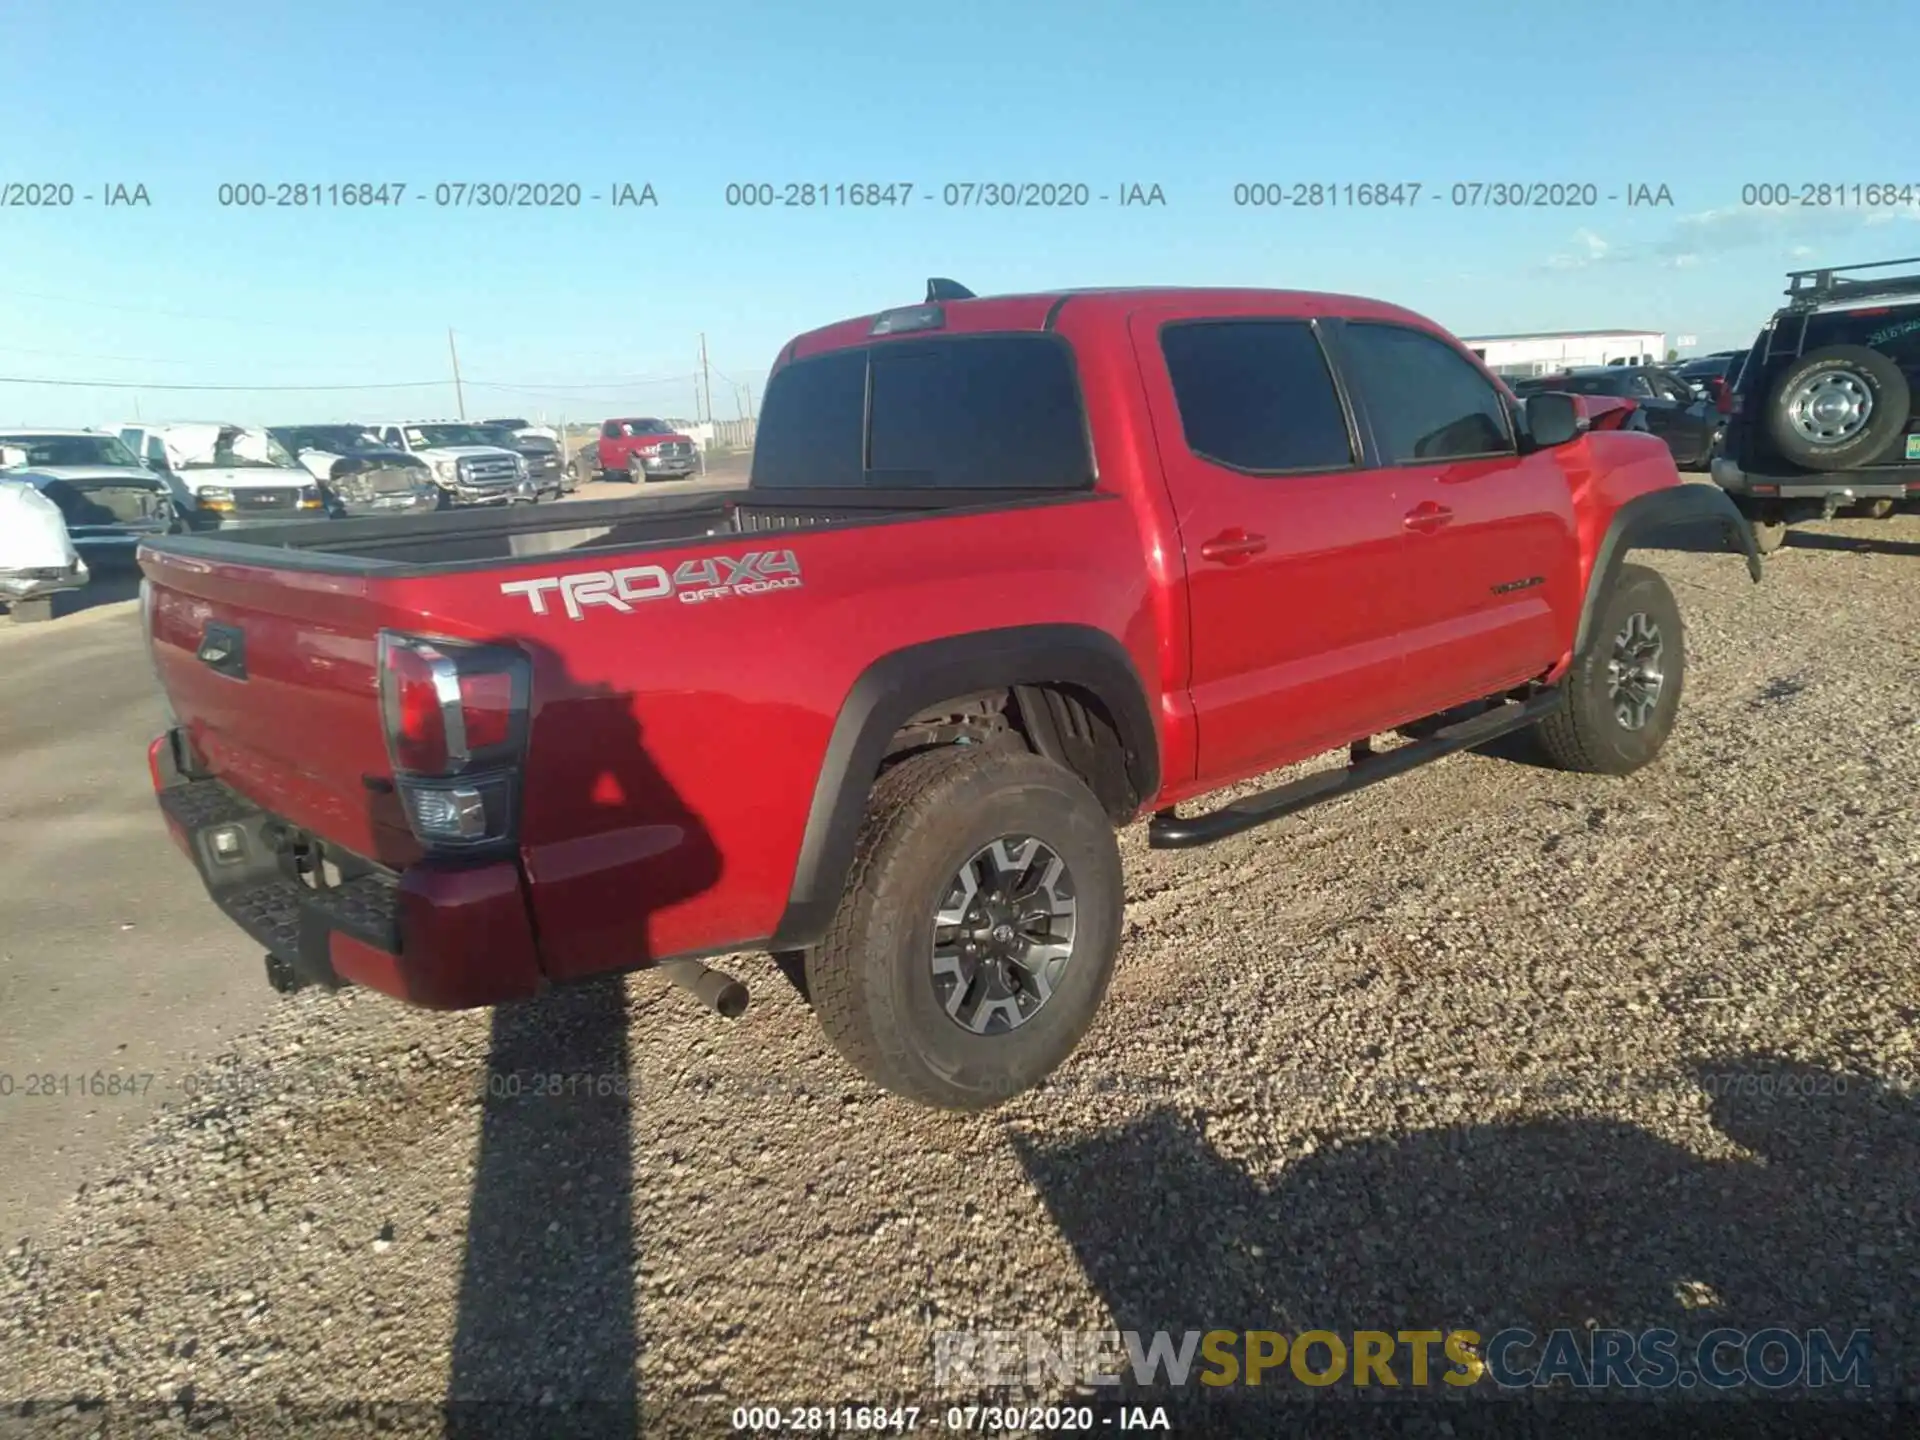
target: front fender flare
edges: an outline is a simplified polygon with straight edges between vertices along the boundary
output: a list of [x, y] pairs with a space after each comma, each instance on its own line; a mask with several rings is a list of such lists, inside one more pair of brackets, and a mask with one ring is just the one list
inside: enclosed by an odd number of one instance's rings
[[1582, 605], [1574, 648], [1576, 656], [1584, 653], [1600, 608], [1615, 582], [1628, 551], [1648, 546], [1656, 535], [1676, 530], [1718, 524], [1730, 550], [1744, 550], [1751, 579], [1758, 584], [1763, 576], [1763, 562], [1749, 522], [1723, 491], [1712, 485], [1684, 483], [1637, 496], [1618, 507], [1598, 547]]

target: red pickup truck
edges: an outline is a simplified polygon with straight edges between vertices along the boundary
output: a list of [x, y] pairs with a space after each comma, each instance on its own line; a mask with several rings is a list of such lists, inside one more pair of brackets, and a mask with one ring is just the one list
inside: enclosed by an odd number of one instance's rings
[[697, 473], [701, 465], [695, 441], [663, 420], [650, 417], [611, 418], [603, 422], [598, 438], [574, 458], [581, 481], [600, 479], [634, 482], [683, 479]]
[[[1041, 1081], [1079, 1042], [1106, 988], [1123, 932], [1118, 827], [1146, 815], [1151, 846], [1200, 846], [1525, 727], [1561, 767], [1620, 776], [1653, 760], [1672, 729], [1685, 671], [1681, 618], [1666, 583], [1628, 554], [1703, 522], [1761, 570], [1750, 530], [1717, 487], [1682, 484], [1661, 440], [1615, 427], [1631, 403], [1548, 394], [1517, 401], [1453, 337], [1406, 309], [1348, 296], [1253, 290], [1138, 289], [980, 298], [936, 280], [926, 301], [801, 334], [777, 356], [748, 488], [720, 495], [656, 496], [156, 540], [142, 547], [146, 632], [175, 721], [149, 752], [161, 810], [216, 902], [264, 947], [276, 986], [363, 984], [432, 1008], [486, 1005], [601, 973], [657, 965], [726, 1014], [740, 1010], [744, 987], [701, 961], [743, 951], [801, 952], [809, 1001], [839, 1052], [878, 1084], [931, 1106], [980, 1109]], [[1189, 801], [1336, 749], [1344, 763], [1208, 810]]]

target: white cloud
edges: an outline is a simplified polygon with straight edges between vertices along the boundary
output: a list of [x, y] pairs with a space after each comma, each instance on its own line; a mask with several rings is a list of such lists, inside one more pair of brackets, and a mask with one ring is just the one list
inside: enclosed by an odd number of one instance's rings
[[1560, 271], [1585, 269], [1595, 265], [1646, 261], [1667, 268], [1695, 268], [1720, 254], [1745, 249], [1777, 246], [1781, 254], [1794, 259], [1808, 259], [1817, 253], [1810, 240], [1839, 240], [1867, 229], [1895, 223], [1920, 221], [1920, 204], [1870, 210], [1847, 206], [1727, 206], [1677, 217], [1669, 233], [1648, 243], [1617, 245], [1606, 242], [1588, 228], [1574, 231], [1569, 249], [1547, 257], [1543, 268]]

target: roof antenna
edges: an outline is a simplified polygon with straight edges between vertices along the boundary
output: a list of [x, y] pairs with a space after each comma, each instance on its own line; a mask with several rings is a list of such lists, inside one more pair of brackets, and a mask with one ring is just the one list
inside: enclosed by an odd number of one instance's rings
[[928, 280], [927, 285], [926, 304], [977, 298], [973, 292], [952, 279], [935, 277]]

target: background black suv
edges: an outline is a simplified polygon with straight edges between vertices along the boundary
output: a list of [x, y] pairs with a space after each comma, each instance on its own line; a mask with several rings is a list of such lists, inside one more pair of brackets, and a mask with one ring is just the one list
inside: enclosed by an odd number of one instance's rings
[[1920, 501], [1920, 423], [1914, 412], [1920, 389], [1920, 257], [1878, 263], [1789, 272], [1788, 300], [1758, 336], [1734, 384], [1733, 411], [1712, 475], [1748, 517], [1763, 551], [1780, 548], [1789, 525], [1847, 510], [1880, 518]]

